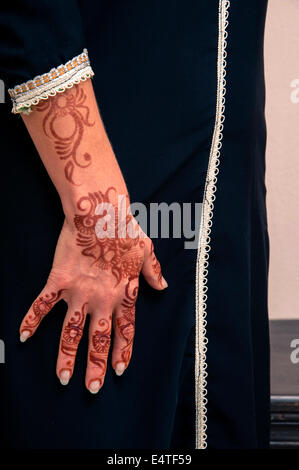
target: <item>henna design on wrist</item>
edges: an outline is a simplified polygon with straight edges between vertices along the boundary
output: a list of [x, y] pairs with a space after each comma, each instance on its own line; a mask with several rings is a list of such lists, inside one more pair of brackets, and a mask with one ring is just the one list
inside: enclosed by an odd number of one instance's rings
[[[96, 225], [99, 220], [107, 214], [95, 215], [96, 206], [101, 203], [108, 203], [113, 204], [115, 216], [115, 227], [118, 228], [119, 221], [118, 216], [118, 207], [112, 202], [111, 193], [116, 192], [115, 188], [111, 187], [104, 193], [100, 191], [92, 193], [80, 198], [77, 203], [77, 209], [84, 214], [76, 214], [74, 218], [74, 223], [78, 232], [76, 241], [78, 246], [82, 247], [82, 255], [92, 258], [92, 264], [103, 270], [110, 270], [115, 278], [118, 285], [122, 279], [138, 276], [142, 267], [143, 261], [143, 256], [144, 240], [138, 236], [134, 238], [127, 236], [123, 238], [117, 236], [111, 237], [98, 238], [96, 234]], [[128, 215], [123, 223], [126, 229], [134, 216]]]
[[[86, 100], [86, 95], [80, 85], [75, 85], [73, 88], [39, 103], [36, 108], [38, 112], [47, 112], [42, 121], [43, 130], [46, 136], [54, 139], [54, 143], [55, 149], [61, 160], [65, 160], [66, 164], [64, 170], [66, 179], [72, 184], [77, 185], [74, 181], [73, 176], [75, 167], [86, 168], [91, 165], [91, 156], [87, 151], [83, 155], [83, 161], [79, 161], [78, 156], [78, 149], [81, 143], [84, 132], [84, 126], [91, 127], [96, 123], [89, 121], [89, 115], [90, 111], [88, 106], [84, 104]], [[66, 117], [71, 118], [73, 122], [72, 130], [68, 136], [63, 134], [64, 131], [57, 126], [57, 119]]]
[[54, 305], [60, 298], [63, 291], [62, 289], [57, 292], [52, 292], [49, 294], [45, 294], [36, 299], [32, 306], [33, 314], [29, 313], [26, 318], [22, 327], [21, 332], [25, 331], [29, 331], [31, 335], [32, 335], [39, 325], [44, 317], [47, 315]]
[[[107, 360], [109, 352], [111, 340], [111, 315], [108, 320], [103, 318], [98, 321], [98, 329], [93, 333], [91, 343], [92, 341], [92, 346], [89, 352], [89, 358], [90, 362], [94, 364], [98, 369], [98, 375], [97, 379], [100, 383], [100, 388], [104, 381], [104, 377], [106, 372], [107, 364]], [[97, 380], [93, 378], [92, 381]]]

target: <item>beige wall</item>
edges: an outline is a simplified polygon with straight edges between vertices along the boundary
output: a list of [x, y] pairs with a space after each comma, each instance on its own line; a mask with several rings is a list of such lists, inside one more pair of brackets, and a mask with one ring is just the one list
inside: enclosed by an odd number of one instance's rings
[[266, 179], [268, 190], [267, 202], [268, 206], [268, 217], [270, 237], [270, 251], [269, 311], [271, 319], [286, 318], [299, 318], [299, 164], [299, 0], [269, 0], [265, 39], [266, 106], [266, 113], [268, 133], [267, 146], [267, 172]]

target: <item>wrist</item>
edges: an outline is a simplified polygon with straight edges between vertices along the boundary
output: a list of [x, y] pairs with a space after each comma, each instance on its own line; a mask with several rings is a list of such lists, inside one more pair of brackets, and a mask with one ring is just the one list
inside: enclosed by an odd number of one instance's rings
[[68, 226], [71, 230], [74, 230], [76, 226], [75, 221], [76, 216], [84, 216], [87, 222], [87, 218], [94, 219], [94, 217], [103, 213], [111, 210], [113, 214], [127, 213], [130, 206], [130, 201], [127, 189], [124, 183], [116, 185], [97, 184], [82, 185], [73, 188], [61, 196], [61, 200], [66, 222]]

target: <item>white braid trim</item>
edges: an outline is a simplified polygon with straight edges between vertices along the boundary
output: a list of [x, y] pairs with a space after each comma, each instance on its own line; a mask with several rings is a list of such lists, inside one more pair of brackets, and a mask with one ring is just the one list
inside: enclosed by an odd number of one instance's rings
[[94, 73], [90, 65], [87, 49], [84, 49], [82, 53], [66, 63], [55, 68], [51, 69], [51, 71], [26, 82], [13, 88], [8, 90], [13, 103], [12, 113], [19, 113], [30, 114], [32, 105], [36, 105], [42, 100], [47, 100], [50, 96], [54, 96], [58, 93], [61, 93], [79, 83], [93, 77]]
[[196, 449], [205, 449], [207, 446], [207, 401], [207, 347], [208, 339], [206, 335], [207, 315], [207, 288], [210, 244], [211, 238], [210, 238], [216, 189], [217, 177], [219, 171], [218, 167], [220, 160], [220, 150], [222, 145], [225, 104], [226, 83], [225, 79], [226, 71], [226, 55], [228, 18], [230, 2], [227, 0], [219, 0], [218, 23], [218, 44], [217, 67], [217, 93], [215, 122], [208, 166], [205, 185], [200, 229], [199, 234], [196, 268], [196, 323], [195, 366], [195, 395], [196, 417]]

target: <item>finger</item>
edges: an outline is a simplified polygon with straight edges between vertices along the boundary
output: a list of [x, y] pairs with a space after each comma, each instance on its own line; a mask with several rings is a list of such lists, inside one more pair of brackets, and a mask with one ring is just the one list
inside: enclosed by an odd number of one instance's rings
[[20, 341], [24, 342], [35, 333], [35, 332], [42, 320], [50, 311], [58, 301], [62, 298], [62, 294], [63, 290], [54, 290], [47, 285], [46, 285], [38, 298], [34, 302], [25, 316], [21, 324], [20, 329]]
[[162, 275], [161, 268], [160, 264], [155, 255], [154, 250], [153, 242], [149, 239], [145, 244], [145, 250], [144, 263], [142, 269], [142, 273], [149, 285], [155, 289], [160, 290], [165, 289], [168, 285], [166, 281]]
[[112, 366], [118, 376], [122, 375], [129, 363], [131, 358], [133, 346], [133, 342], [135, 330], [135, 307], [138, 291], [138, 279], [135, 278], [128, 281], [125, 290], [125, 294], [120, 306], [116, 310], [113, 317], [114, 335], [112, 358]]
[[73, 373], [76, 356], [78, 347], [83, 334], [87, 311], [87, 302], [78, 309], [69, 309], [65, 317], [62, 330], [60, 341], [56, 370], [57, 375], [63, 385], [67, 385]]
[[97, 314], [91, 316], [89, 335], [88, 362], [87, 363], [86, 378], [85, 382], [88, 389], [91, 393], [97, 393], [102, 386], [104, 382], [111, 339], [111, 330], [112, 318], [111, 314], [103, 315], [95, 315]]

